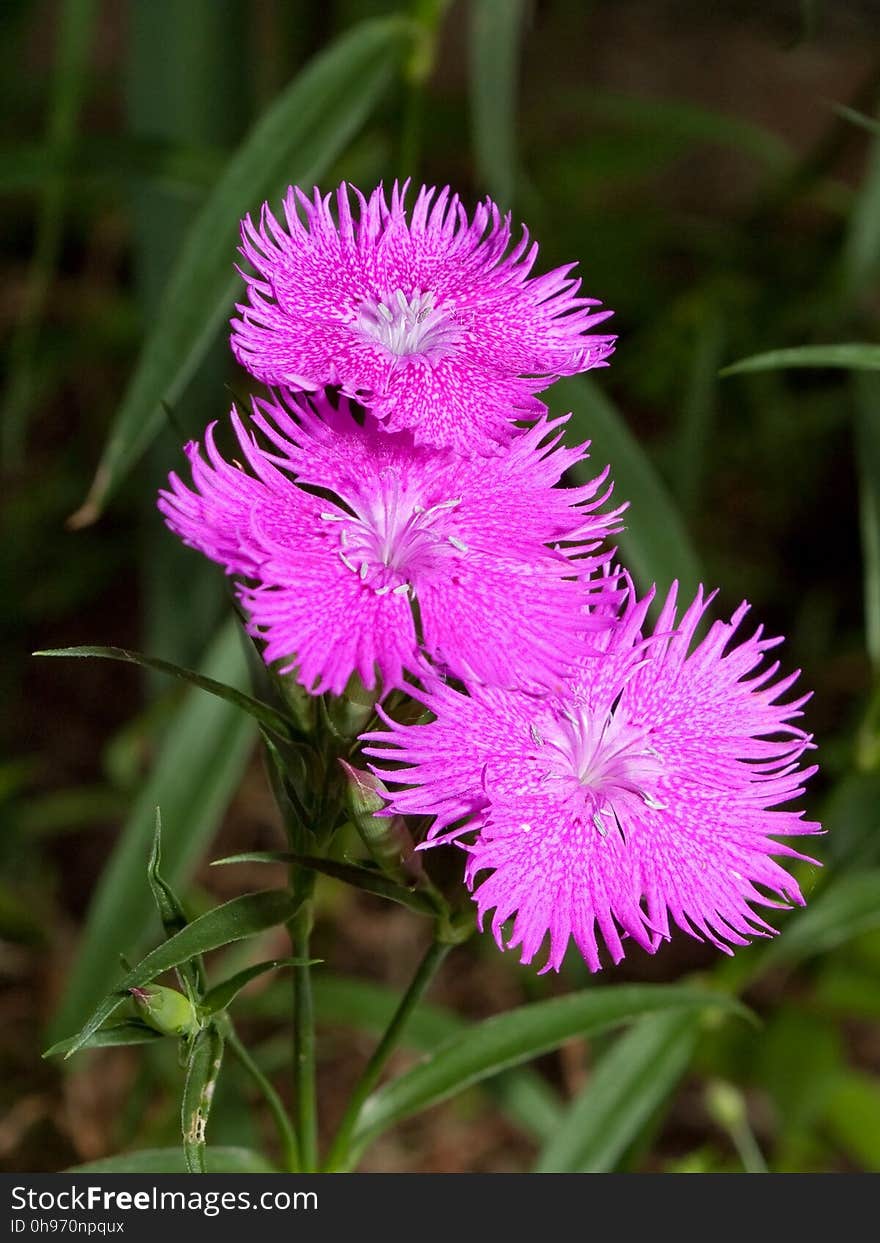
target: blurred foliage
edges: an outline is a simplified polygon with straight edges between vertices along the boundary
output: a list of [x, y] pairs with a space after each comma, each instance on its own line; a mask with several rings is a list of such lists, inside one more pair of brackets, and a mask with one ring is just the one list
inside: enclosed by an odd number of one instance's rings
[[[639, 580], [705, 577], [727, 612], [745, 595], [817, 693], [807, 711], [823, 767], [810, 806], [830, 831], [817, 845], [824, 871], [803, 865], [808, 911], [780, 917], [781, 939], [726, 960], [681, 939], [652, 960], [634, 951], [614, 976], [630, 984], [676, 981], [693, 972], [746, 1000], [762, 1019], [759, 1028], [670, 1014], [642, 1020], [621, 1037], [603, 1033], [475, 1087], [378, 1152], [376, 1167], [443, 1168], [459, 1158], [470, 1168], [546, 1168], [880, 1170], [880, 393], [876, 375], [880, 249], [880, 76], [873, 5], [700, 5], [695, 0], [406, 3], [401, 0], [211, 4], [10, 0], [0, 7], [0, 175], [6, 327], [2, 579], [4, 762], [0, 770], [0, 967], [11, 981], [0, 1072], [7, 1119], [0, 1127], [0, 1156], [15, 1168], [51, 1168], [140, 1148], [144, 1170], [177, 1140], [177, 1063], [167, 1043], [86, 1055], [62, 1069], [37, 1061], [38, 1028], [66, 1035], [106, 989], [120, 952], [141, 953], [154, 933], [143, 875], [157, 799], [166, 818], [166, 868], [197, 914], [232, 894], [217, 877], [193, 870], [220, 824], [224, 850], [277, 849], [284, 842], [251, 764], [253, 727], [227, 704], [111, 664], [28, 660], [32, 649], [98, 642], [140, 649], [244, 686], [247, 665], [231, 625], [211, 639], [227, 595], [222, 581], [166, 539], [151, 500], [182, 439], [230, 404], [224, 385], [243, 390], [220, 338], [232, 291], [234, 219], [293, 176], [368, 185], [399, 172], [455, 185], [469, 201], [491, 191], [540, 239], [543, 267], [579, 258], [587, 292], [615, 308], [620, 342], [610, 368], [553, 393], [633, 506], [622, 548]], [[411, 956], [409, 923], [391, 924], [373, 900], [319, 883], [316, 951], [346, 974], [316, 973], [316, 1004], [326, 1037], [321, 1085], [329, 1094], [364, 1048], [346, 1029], [379, 1030]], [[520, 968], [483, 937], [463, 948], [408, 1040], [421, 1051], [460, 1036], [464, 1021], [587, 986], [584, 964], [572, 957], [556, 981]], [[252, 1168], [266, 1117], [247, 1108], [254, 1079], [230, 1056], [213, 1105], [211, 1151], [231, 1168]], [[278, 1082], [287, 999], [284, 982], [241, 993], [237, 1015], [260, 1069]], [[136, 432], [102, 521], [73, 533], [64, 524], [83, 501], [121, 410]], [[219, 952], [216, 980], [285, 952], [269, 933]], [[188, 333], [186, 365], [169, 369], [155, 333]], [[173, 303], [180, 264], [189, 262], [191, 307]], [[413, 19], [419, 32], [403, 57], [395, 34]], [[134, 406], [130, 387], [152, 367], [152, 386]], [[302, 81], [328, 108], [303, 114]], [[119, 1056], [102, 1082], [92, 1058]], [[338, 92], [333, 66], [359, 74]]]

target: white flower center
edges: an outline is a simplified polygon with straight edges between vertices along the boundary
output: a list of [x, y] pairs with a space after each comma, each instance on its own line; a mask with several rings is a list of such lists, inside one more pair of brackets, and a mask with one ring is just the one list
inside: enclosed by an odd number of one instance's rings
[[399, 287], [384, 301], [366, 300], [360, 308], [357, 324], [361, 333], [380, 344], [392, 354], [398, 357], [413, 355], [431, 356], [444, 351], [457, 340], [457, 329], [451, 318], [436, 307], [433, 293], [415, 290], [409, 299]]
[[547, 762], [547, 780], [560, 782], [586, 799], [587, 810], [602, 837], [619, 822], [614, 807], [615, 794], [635, 795], [649, 808], [662, 811], [665, 807], [655, 796], [658, 779], [665, 773], [662, 758], [650, 743], [648, 731], [644, 727], [633, 724], [618, 710], [611, 710], [603, 718], [592, 715], [582, 706], [567, 710], [549, 726], [543, 726], [543, 738], [533, 727], [532, 739], [540, 743]]
[[354, 513], [324, 512], [322, 520], [339, 524], [339, 555], [344, 565], [378, 595], [390, 593], [407, 594], [414, 591], [419, 575], [443, 570], [450, 559], [467, 555], [467, 545], [451, 529], [450, 517], [461, 502], [461, 497], [445, 500], [427, 507], [401, 481], [398, 471], [390, 466], [380, 471], [378, 488], [368, 496], [344, 499]]

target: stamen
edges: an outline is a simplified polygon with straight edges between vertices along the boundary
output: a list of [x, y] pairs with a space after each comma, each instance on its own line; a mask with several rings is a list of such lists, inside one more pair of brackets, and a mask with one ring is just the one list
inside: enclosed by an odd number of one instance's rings
[[468, 552], [468, 547], [458, 538], [451, 535], [447, 537], [450, 544], [458, 550], [465, 554]]
[[435, 308], [434, 294], [415, 289], [409, 299], [403, 289], [398, 288], [384, 301], [365, 300], [361, 307], [356, 326], [361, 334], [376, 341], [397, 358], [418, 354], [429, 358], [455, 345], [459, 338], [459, 329], [453, 316]]

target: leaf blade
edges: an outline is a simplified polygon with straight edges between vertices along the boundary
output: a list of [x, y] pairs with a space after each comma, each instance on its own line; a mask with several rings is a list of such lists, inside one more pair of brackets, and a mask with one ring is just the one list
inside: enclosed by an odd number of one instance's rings
[[213, 861], [212, 866], [217, 866], [248, 862], [287, 863], [331, 877], [358, 889], [394, 902], [422, 915], [435, 916], [439, 913], [434, 904], [414, 886], [410, 888], [401, 885], [379, 872], [358, 865], [321, 857], [309, 856], [287, 851], [271, 851], [267, 852], [246, 852]]
[[626, 985], [591, 989], [518, 1008], [482, 1022], [460, 1035], [452, 1036], [416, 1067], [375, 1092], [366, 1102], [353, 1141], [361, 1146], [381, 1131], [417, 1111], [425, 1109], [486, 1078], [546, 1052], [574, 1035], [591, 1035], [647, 1013], [683, 1007], [731, 1006], [743, 1014], [743, 1008], [732, 999], [691, 988], [653, 985]]
[[610, 1172], [656, 1110], [674, 1089], [690, 1062], [698, 1037], [699, 1019], [691, 1012], [673, 1012], [645, 1017], [617, 1040], [611, 1049], [598, 1063], [584, 1091], [574, 1100], [541, 1154], [535, 1168], [536, 1173]]
[[396, 57], [411, 27], [400, 18], [363, 21], [314, 58], [261, 117], [233, 157], [197, 217], [166, 290], [156, 320], [115, 419], [85, 503], [70, 521], [75, 528], [95, 520], [122, 477], [137, 461], [163, 424], [162, 402], [176, 404], [232, 304], [240, 279], [231, 272], [237, 221], [262, 201], [276, 197], [290, 182], [309, 182], [323, 173], [359, 129], [388, 83]]
[[491, 196], [505, 208], [509, 207], [515, 192], [517, 177], [516, 123], [517, 78], [526, 6], [524, 0], [472, 0], [469, 47], [469, 89], [474, 155], [477, 171]]
[[631, 505], [624, 515], [624, 529], [618, 540], [625, 564], [644, 589], [655, 583], [665, 587], [677, 578], [685, 595], [694, 591], [702, 578], [700, 561], [684, 522], [666, 485], [610, 400], [592, 381], [581, 377], [567, 377], [557, 382], [549, 395], [554, 412], [572, 411], [570, 428], [575, 438], [591, 440], [590, 460], [572, 472], [580, 482], [597, 472], [595, 468], [610, 464], [615, 487], [615, 502], [629, 501]]
[[782, 348], [764, 352], [741, 359], [723, 368], [718, 374], [724, 377], [755, 372], [789, 368], [840, 368], [856, 370], [880, 370], [880, 346], [856, 342], [825, 345], [813, 345]]
[[856, 936], [880, 926], [880, 867], [845, 874], [822, 889], [808, 908], [801, 912], [768, 947], [760, 959], [760, 970], [778, 966], [793, 966], [807, 958], [826, 953]]
[[46, 657], [93, 658], [120, 661], [164, 673], [193, 685], [240, 708], [250, 716], [286, 741], [293, 740], [295, 733], [292, 724], [284, 716], [269, 705], [234, 687], [163, 659], [147, 656], [141, 653], [112, 646], [99, 646], [85, 645], [56, 649], [47, 649], [34, 652], [33, 656]]
[[[49, 1034], [55, 1040], [80, 1026], [91, 1008], [108, 992], [118, 968], [118, 954], [135, 952], [150, 924], [151, 896], [142, 874], [153, 838], [156, 806], [162, 806], [165, 823], [163, 843], [166, 878], [175, 885], [182, 879], [219, 820], [247, 762], [257, 732], [251, 720], [224, 702], [190, 692], [167, 731], [149, 777], [141, 788], [92, 899], [77, 956]], [[247, 668], [236, 623], [230, 621], [221, 629], [207, 651], [203, 667], [206, 674], [226, 682], [246, 682]]]
[[206, 1173], [206, 1132], [213, 1096], [223, 1059], [224, 1039], [214, 1024], [200, 1030], [193, 1041], [187, 1061], [186, 1075], [181, 1106], [181, 1127], [185, 1165], [188, 1173]]
[[[163, 1034], [137, 1020], [127, 1019], [98, 1028], [84, 1045], [79, 1046], [80, 1050], [91, 1048], [113, 1047], [153, 1043], [164, 1038]], [[55, 1043], [42, 1053], [42, 1058], [46, 1059], [68, 1051], [75, 1044], [76, 1036]]]
[[[123, 1173], [144, 1174], [167, 1173], [187, 1173], [182, 1148], [172, 1148], [145, 1149], [129, 1153], [120, 1154], [69, 1168], [66, 1172], [77, 1173]], [[209, 1149], [206, 1160], [207, 1170], [211, 1174], [228, 1173], [240, 1174], [253, 1173], [277, 1173], [276, 1168], [260, 1154], [247, 1148], [217, 1146]]]
[[[243, 988], [254, 979], [269, 971], [288, 966], [303, 965], [303, 959], [285, 958], [264, 961], [245, 968], [227, 979], [214, 986], [204, 995], [199, 1008], [204, 1015], [212, 1015], [226, 1008]], [[309, 960], [309, 965], [313, 965], [318, 960]]]
[[79, 1050], [122, 1000], [129, 990], [148, 983], [163, 973], [197, 956], [235, 941], [247, 938], [290, 919], [301, 903], [288, 890], [274, 889], [240, 896], [207, 911], [146, 955], [99, 1005], [84, 1025], [65, 1057]]

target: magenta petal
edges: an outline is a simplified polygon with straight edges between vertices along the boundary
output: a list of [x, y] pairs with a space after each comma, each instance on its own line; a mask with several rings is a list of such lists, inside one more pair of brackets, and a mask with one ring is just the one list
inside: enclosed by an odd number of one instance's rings
[[778, 860], [803, 856], [778, 838], [821, 832], [797, 812], [778, 809], [803, 794], [803, 783], [816, 769], [801, 762], [813, 742], [795, 723], [803, 700], [778, 702], [793, 680], [764, 672], [766, 653], [779, 642], [756, 634], [734, 643], [746, 606], [729, 623], [715, 622], [700, 643], [694, 637], [708, 603], [700, 591], [677, 625], [675, 589], [665, 600], [654, 634], [643, 635], [647, 599], [631, 600], [613, 627], [590, 637], [590, 653], [558, 694], [543, 699], [492, 689], [461, 691], [433, 682], [424, 697], [434, 719], [427, 725], [403, 726], [388, 721], [388, 728], [367, 736], [368, 752], [382, 762], [375, 769], [395, 788], [389, 809], [435, 817], [428, 841], [469, 838], [466, 877], [474, 892], [481, 923], [491, 916], [492, 931], [502, 948], [518, 948], [523, 962], [530, 962], [547, 946], [546, 968], [557, 969], [572, 939], [592, 970], [601, 968], [603, 946], [615, 963], [623, 956], [628, 938], [654, 953], [674, 926], [727, 952], [775, 930], [754, 909], [803, 902], [797, 882]]
[[516, 421], [537, 418], [545, 409], [534, 395], [558, 377], [605, 365], [616, 338], [591, 332], [611, 314], [581, 295], [571, 266], [533, 277], [537, 248], [525, 232], [515, 241], [511, 223], [488, 198], [469, 217], [456, 194], [422, 186], [408, 214], [405, 189], [394, 183], [390, 204], [381, 185], [368, 199], [344, 183], [332, 196], [289, 189], [281, 221], [264, 205], [258, 223], [248, 217], [242, 224], [242, 253], [255, 274], [245, 274], [248, 295], [232, 325], [232, 348], [241, 364], [267, 384], [310, 390], [333, 385], [364, 403], [389, 431], [412, 430], [415, 442], [489, 456], [514, 436]]

